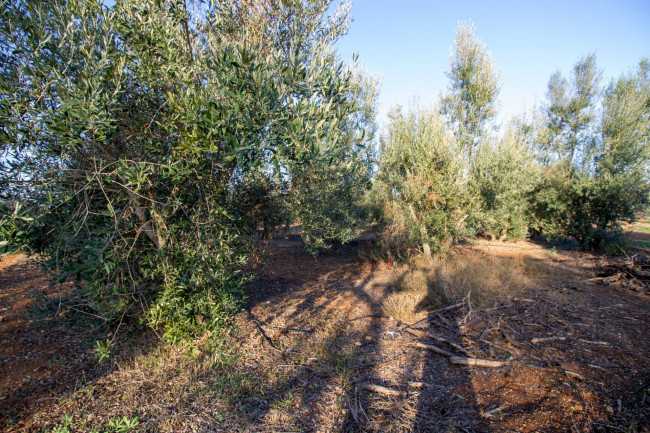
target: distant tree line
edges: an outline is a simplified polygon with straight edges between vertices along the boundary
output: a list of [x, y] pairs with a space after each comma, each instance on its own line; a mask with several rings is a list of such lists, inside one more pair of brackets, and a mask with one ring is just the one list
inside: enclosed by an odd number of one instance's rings
[[650, 63], [645, 58], [635, 70], [602, 87], [595, 56], [591, 55], [578, 60], [567, 79], [559, 71], [550, 78], [546, 104], [531, 113], [512, 119], [500, 138], [494, 133], [499, 80], [492, 58], [484, 43], [476, 37], [473, 24], [462, 24], [457, 33], [449, 72], [450, 86], [435, 108], [405, 110], [398, 108], [390, 114], [387, 132], [381, 137], [379, 167], [369, 199], [383, 225], [382, 253], [400, 257], [419, 251], [426, 253], [444, 250], [456, 240], [484, 235], [502, 239], [520, 239], [532, 234], [544, 233], [550, 236], [575, 238], [583, 248], [622, 254], [624, 246], [621, 223], [634, 220], [636, 213], [647, 207], [650, 182]]

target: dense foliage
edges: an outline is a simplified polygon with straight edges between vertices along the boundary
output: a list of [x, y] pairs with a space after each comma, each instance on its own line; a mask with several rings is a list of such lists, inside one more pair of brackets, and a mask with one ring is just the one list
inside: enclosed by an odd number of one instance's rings
[[530, 204], [528, 198], [538, 181], [541, 170], [534, 162], [530, 141], [530, 132], [522, 119], [513, 120], [507, 127], [504, 136], [495, 143], [485, 142], [477, 150], [469, 174], [469, 189], [474, 199], [474, 205], [469, 222], [476, 232], [503, 239], [522, 239], [528, 234], [530, 223]]
[[109, 8], [99, 0], [0, 0], [0, 143], [3, 155], [0, 170], [0, 248], [22, 247], [39, 256], [57, 282], [75, 281], [78, 306], [110, 319], [137, 314], [174, 341], [226, 326], [240, 303], [252, 251], [278, 227], [298, 223], [306, 246], [314, 253], [352, 240], [373, 215], [381, 225], [380, 254], [401, 260], [418, 251], [430, 256], [449, 247], [455, 240], [483, 235], [505, 239], [526, 237], [530, 232], [575, 237], [584, 248], [611, 249], [619, 244], [620, 225], [648, 203], [650, 147], [650, 86], [648, 62], [602, 89], [594, 55], [580, 59], [567, 80], [558, 72], [549, 79], [548, 102], [531, 116], [515, 118], [498, 137], [496, 119], [500, 83], [493, 59], [471, 25], [460, 24], [450, 64], [448, 91], [432, 109], [393, 110], [376, 147], [376, 109], [379, 84], [362, 66], [342, 62], [332, 46], [350, 25], [347, 3], [330, 15], [331, 0], [276, 1], [268, 0], [189, 2], [182, 0], [119, 0]]
[[[14, 239], [27, 230], [30, 249], [39, 253], [58, 281], [75, 279], [84, 305], [109, 318], [140, 311], [152, 326], [164, 326], [166, 338], [173, 341], [203, 330], [220, 328], [237, 306], [245, 276], [241, 272], [260, 227], [267, 232], [286, 221], [286, 209], [297, 202], [295, 212], [308, 222], [319, 217], [310, 233], [314, 239], [342, 237], [336, 229], [324, 229], [342, 213], [335, 206], [350, 208], [351, 194], [341, 195], [351, 185], [368, 183], [366, 168], [357, 179], [357, 144], [364, 137], [356, 122], [358, 91], [350, 68], [340, 61], [330, 45], [348, 28], [346, 5], [331, 16], [326, 15], [330, 1], [288, 2], [266, 1], [191, 3], [189, 10], [184, 1], [122, 0], [110, 8], [94, 0], [47, 1], [14, 0], [1, 2], [0, 105], [3, 162], [2, 191], [4, 203], [3, 228]], [[292, 187], [332, 181], [334, 190], [291, 197]], [[347, 175], [332, 168], [345, 163], [351, 167]], [[350, 238], [349, 226], [342, 238]], [[323, 200], [330, 208], [321, 210]]]
[[600, 108], [595, 102], [601, 91], [598, 85], [599, 74], [593, 54], [578, 61], [574, 67], [571, 82], [566, 81], [560, 73], [553, 74], [549, 83], [547, 114], [547, 122], [536, 142], [541, 164], [546, 172], [530, 198], [534, 208], [534, 229], [576, 238], [582, 247], [620, 253], [624, 242], [621, 236], [621, 223], [634, 220], [636, 214], [648, 205], [650, 149], [650, 87], [647, 75], [647, 60], [642, 61], [637, 72], [615, 80], [605, 89]]
[[477, 39], [472, 25], [461, 24], [456, 38], [448, 75], [450, 82], [448, 94], [442, 96], [439, 107], [432, 110], [414, 109], [407, 113], [396, 111], [389, 119], [386, 133], [382, 136], [380, 168], [371, 192], [372, 202], [385, 204], [380, 213], [384, 229], [382, 244], [391, 255], [401, 250], [439, 251], [459, 237], [486, 235], [503, 239], [525, 237], [530, 233], [574, 237], [584, 248], [622, 252], [621, 223], [632, 220], [648, 204], [650, 148], [650, 92], [647, 60], [642, 61], [637, 72], [618, 78], [602, 91], [595, 55], [588, 56], [576, 62], [569, 81], [559, 72], [552, 75], [548, 87], [548, 103], [528, 117], [523, 116], [510, 121], [500, 139], [495, 136], [496, 99], [499, 92], [498, 75], [484, 43]]
[[461, 230], [463, 222], [468, 217], [464, 213], [466, 200], [463, 158], [445, 127], [444, 121], [437, 111], [403, 112], [399, 110], [391, 113], [387, 135], [382, 136], [380, 167], [372, 191], [378, 202], [383, 203], [384, 209], [383, 221], [386, 227], [383, 242], [388, 252], [401, 258], [409, 252], [402, 250], [411, 244], [421, 245], [427, 255], [440, 249], [449, 238]]

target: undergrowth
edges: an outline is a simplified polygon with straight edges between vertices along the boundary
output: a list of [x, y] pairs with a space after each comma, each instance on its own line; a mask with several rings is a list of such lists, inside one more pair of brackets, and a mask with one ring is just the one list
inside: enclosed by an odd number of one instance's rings
[[529, 259], [501, 257], [473, 250], [458, 249], [446, 255], [436, 255], [431, 262], [420, 256], [409, 261], [407, 270], [396, 275], [393, 284], [395, 291], [387, 296], [382, 303], [384, 311], [387, 315], [402, 321], [412, 320], [415, 314], [422, 309], [435, 309], [456, 302], [471, 293], [472, 303], [481, 306], [489, 306], [504, 299], [515, 296], [530, 286], [530, 277], [548, 272], [544, 266]]

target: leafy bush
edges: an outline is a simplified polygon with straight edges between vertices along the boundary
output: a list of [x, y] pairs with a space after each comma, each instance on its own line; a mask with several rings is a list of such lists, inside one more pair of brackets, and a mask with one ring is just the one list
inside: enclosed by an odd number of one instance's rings
[[[246, 277], [240, 271], [250, 255], [250, 234], [260, 223], [267, 229], [278, 223], [278, 203], [284, 179], [299, 176], [305, 166], [313, 170], [347, 161], [361, 132], [347, 125], [358, 105], [352, 96], [351, 73], [329, 47], [348, 28], [346, 6], [328, 18], [326, 1], [285, 4], [265, 3], [256, 9], [237, 2], [210, 3], [189, 13], [182, 1], [124, 0], [109, 8], [94, 0], [50, 1], [14, 0], [0, 4], [1, 25], [0, 76], [1, 143], [8, 169], [0, 181], [4, 195], [22, 203], [33, 222], [29, 228], [30, 246], [41, 255], [57, 280], [77, 280], [77, 287], [104, 317], [119, 317], [125, 314], [142, 314], [152, 326], [163, 326], [167, 340], [173, 341], [229, 324], [228, 317], [238, 307]], [[238, 208], [237, 204], [253, 197], [257, 201]], [[11, 173], [21, 173], [18, 182]]]
[[509, 238], [520, 239], [527, 236], [530, 224], [530, 213], [528, 197], [538, 181], [539, 169], [534, 163], [532, 153], [525, 146], [526, 138], [515, 122], [508, 126], [505, 137], [495, 145], [485, 142], [479, 147], [475, 153], [470, 173], [470, 190], [475, 202], [468, 224], [479, 232], [483, 232], [502, 239]]
[[9, 202], [0, 205], [0, 253], [2, 255], [14, 252], [18, 249], [20, 245], [25, 245], [28, 241], [29, 226], [32, 221], [32, 219], [21, 204], [17, 201], [13, 203]]
[[[359, 234], [359, 229], [366, 225], [370, 219], [365, 201], [366, 191], [370, 188], [375, 158], [373, 146], [376, 129], [376, 107], [380, 83], [362, 67], [357, 64], [350, 68], [351, 77], [348, 97], [354, 102], [357, 109], [344, 119], [339, 128], [348, 136], [349, 147], [345, 151], [344, 160], [334, 159], [327, 164], [313, 165], [296, 164], [291, 171], [289, 203], [292, 218], [301, 225], [301, 233], [308, 249], [314, 253], [323, 248], [328, 248], [348, 242]], [[357, 131], [362, 131], [362, 135], [357, 137]]]
[[385, 212], [382, 218], [384, 225], [396, 231], [396, 235], [384, 237], [384, 241], [396, 240], [398, 244], [394, 247], [388, 244], [387, 249], [400, 249], [399, 245], [415, 243], [421, 246], [425, 251], [434, 252], [441, 250], [454, 236], [462, 233], [463, 223], [467, 217], [466, 210], [465, 181], [462, 174], [464, 168], [462, 157], [455, 149], [453, 139], [446, 130], [444, 122], [437, 111], [422, 110], [405, 114], [398, 110], [390, 115], [387, 134], [381, 138], [381, 150], [380, 169], [373, 184], [374, 192], [385, 204]]
[[644, 185], [630, 184], [630, 179], [622, 176], [591, 176], [577, 175], [570, 178], [561, 172], [550, 170], [534, 192], [533, 200], [536, 228], [553, 236], [567, 235], [575, 238], [583, 248], [620, 254], [625, 242], [622, 234], [621, 223], [625, 221], [633, 222], [637, 213], [643, 209], [644, 196], [648, 194], [639, 189]]
[[239, 176], [234, 177], [229, 195], [228, 206], [229, 212], [236, 220], [236, 225], [240, 227], [241, 233], [256, 241], [263, 241], [269, 239], [274, 229], [283, 225], [287, 226], [290, 220], [290, 210], [288, 200], [289, 189], [288, 184], [270, 173], [259, 169], [254, 169]]
[[367, 222], [362, 204], [363, 195], [370, 182], [366, 168], [358, 161], [351, 161], [348, 165], [323, 167], [307, 167], [300, 172], [295, 171], [292, 181], [291, 207], [293, 218], [300, 223], [302, 236], [308, 249], [315, 253], [320, 249], [333, 247], [348, 242], [357, 237], [359, 228]]

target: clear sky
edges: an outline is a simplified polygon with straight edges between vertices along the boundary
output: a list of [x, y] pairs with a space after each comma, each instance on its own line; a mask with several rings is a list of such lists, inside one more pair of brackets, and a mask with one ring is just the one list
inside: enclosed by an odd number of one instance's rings
[[605, 81], [635, 68], [642, 57], [650, 57], [650, 0], [589, 1], [581, 0], [511, 1], [353, 0], [351, 12], [354, 20], [349, 33], [339, 41], [337, 46], [343, 58], [350, 58], [356, 51], [369, 70], [383, 80], [379, 103], [381, 120], [385, 119], [385, 113], [395, 104], [407, 105], [415, 96], [424, 104], [433, 103], [449, 84], [446, 75], [458, 21], [474, 21], [478, 38], [486, 42], [501, 75], [500, 114], [498, 119], [502, 122], [545, 99], [546, 87], [551, 74], [558, 69], [567, 77], [573, 64], [582, 56], [595, 52]]

